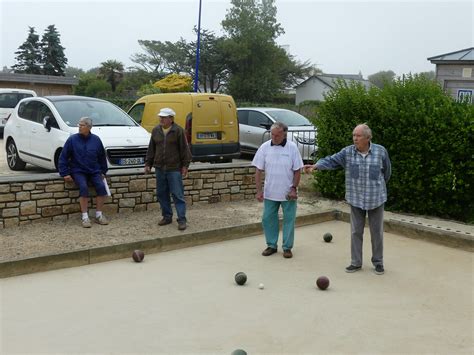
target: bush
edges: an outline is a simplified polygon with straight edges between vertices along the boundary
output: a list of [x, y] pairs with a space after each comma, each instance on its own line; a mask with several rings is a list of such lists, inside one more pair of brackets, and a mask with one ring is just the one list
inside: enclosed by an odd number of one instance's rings
[[[318, 157], [333, 154], [351, 143], [352, 130], [357, 124], [366, 122], [373, 129], [373, 141], [386, 147], [392, 162], [392, 177], [388, 185], [388, 193], [387, 209], [452, 218], [474, 222], [473, 188], [474, 184], [474, 105], [457, 103], [444, 93], [437, 83], [420, 76], [409, 76], [403, 80], [399, 79], [381, 89], [371, 88], [368, 92], [360, 85], [339, 83], [336, 90], [332, 92], [326, 97], [326, 101], [320, 108], [317, 122], [318, 130]], [[342, 171], [315, 172], [315, 186], [325, 196], [333, 198], [344, 198], [344, 176]]]

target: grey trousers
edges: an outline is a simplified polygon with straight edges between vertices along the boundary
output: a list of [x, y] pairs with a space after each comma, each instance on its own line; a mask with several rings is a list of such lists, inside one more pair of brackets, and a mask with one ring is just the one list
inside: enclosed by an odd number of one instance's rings
[[351, 265], [356, 266], [362, 266], [363, 260], [362, 256], [363, 248], [363, 237], [366, 213], [368, 214], [369, 227], [371, 236], [372, 252], [372, 256], [371, 260], [373, 265], [383, 265], [383, 219], [384, 203], [380, 206], [371, 210], [365, 210], [352, 206], [351, 207]]

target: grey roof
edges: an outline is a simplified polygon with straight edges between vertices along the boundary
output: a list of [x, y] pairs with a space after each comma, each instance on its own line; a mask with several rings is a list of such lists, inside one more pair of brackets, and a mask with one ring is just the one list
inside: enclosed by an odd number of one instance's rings
[[363, 79], [362, 75], [356, 74], [319, 74], [317, 75], [313, 75], [308, 78], [302, 82], [295, 86], [295, 88], [301, 86], [309, 80], [313, 78], [319, 80], [331, 88], [335, 88], [337, 81], [342, 79], [348, 83], [352, 81], [360, 82], [368, 89], [371, 85], [369, 81], [365, 79]]
[[37, 83], [51, 84], [68, 85], [78, 85], [78, 79], [69, 77], [44, 75], [30, 74], [10, 73], [0, 72], [0, 81], [20, 82]]
[[427, 59], [433, 63], [443, 63], [474, 62], [474, 47], [464, 49], [453, 52], [443, 54], [427, 58]]

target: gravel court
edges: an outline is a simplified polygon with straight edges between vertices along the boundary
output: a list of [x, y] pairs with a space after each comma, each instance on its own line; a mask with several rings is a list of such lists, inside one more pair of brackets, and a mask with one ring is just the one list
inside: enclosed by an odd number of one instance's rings
[[[266, 258], [259, 254], [265, 248], [263, 236], [252, 237], [145, 256], [145, 262], [137, 264], [128, 259], [75, 268], [28, 275], [0, 280], [2, 323], [0, 353], [81, 353], [228, 354], [240, 347], [250, 354], [273, 353], [295, 354], [336, 353], [473, 353], [472, 327], [473, 305], [472, 253], [386, 233], [385, 240], [385, 275], [375, 275], [370, 264], [370, 238], [366, 229], [364, 248], [364, 266], [362, 271], [352, 274], [344, 273], [349, 261], [349, 224], [342, 222], [332, 221], [296, 229], [294, 259], [283, 259], [281, 252]], [[327, 275], [332, 283], [327, 291], [319, 291], [315, 285], [316, 277]], [[245, 286], [237, 286], [232, 279], [237, 271], [243, 271], [249, 276]], [[324, 243], [321, 236], [328, 231], [335, 237], [331, 243]], [[265, 290], [257, 289], [260, 282], [265, 284]]]

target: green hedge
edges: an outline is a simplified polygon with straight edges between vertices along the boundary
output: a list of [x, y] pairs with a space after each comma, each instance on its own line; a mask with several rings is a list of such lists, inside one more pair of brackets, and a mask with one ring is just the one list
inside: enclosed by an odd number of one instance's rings
[[[388, 197], [387, 208], [392, 210], [451, 218], [474, 223], [474, 141], [474, 105], [457, 103], [444, 93], [437, 83], [420, 76], [410, 76], [402, 80], [397, 80], [381, 89], [373, 88], [367, 91], [360, 85], [339, 83], [337, 89], [328, 95], [325, 102], [319, 109], [318, 117], [315, 122], [318, 128], [318, 158], [335, 153], [352, 142], [352, 130], [357, 124], [366, 122], [373, 130], [373, 143], [381, 144], [387, 148], [392, 162], [392, 177], [388, 185]], [[315, 187], [325, 196], [332, 198], [344, 198], [344, 176], [342, 171], [315, 172]]]

